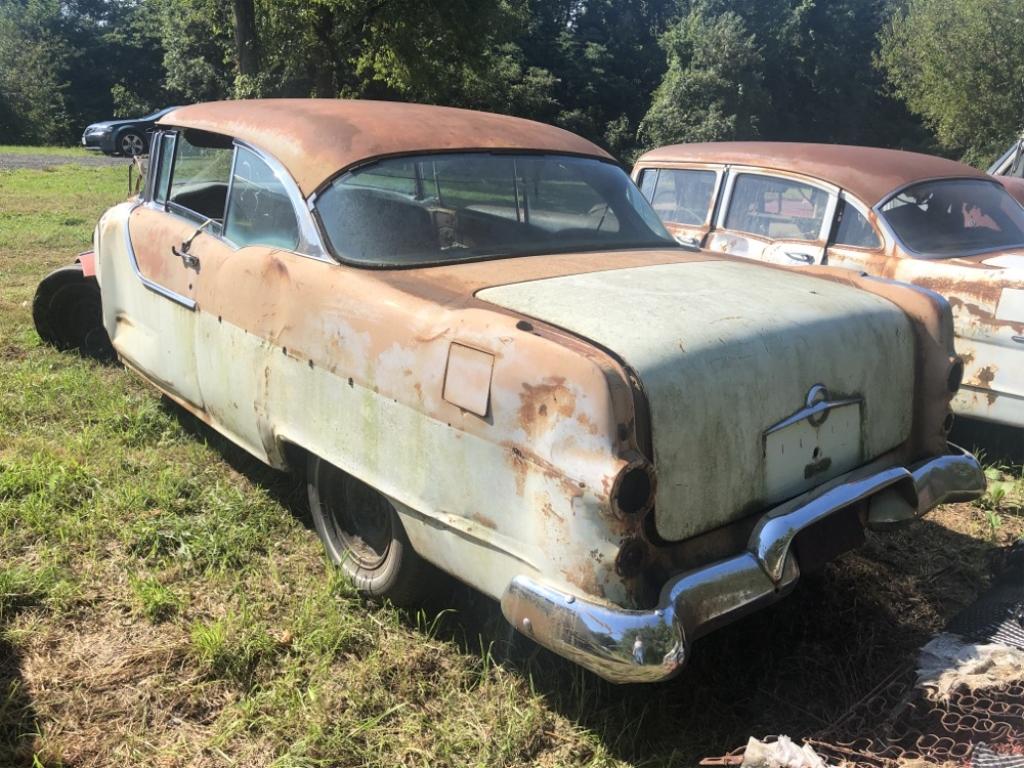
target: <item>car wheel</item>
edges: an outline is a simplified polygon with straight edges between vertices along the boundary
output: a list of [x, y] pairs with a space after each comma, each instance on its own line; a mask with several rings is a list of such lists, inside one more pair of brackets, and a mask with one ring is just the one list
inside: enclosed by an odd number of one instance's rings
[[399, 605], [415, 605], [437, 572], [412, 549], [395, 508], [385, 496], [368, 485], [315, 456], [310, 456], [307, 466], [309, 504], [314, 524], [330, 559], [347, 574], [361, 595], [370, 598], [386, 598]]
[[135, 131], [124, 131], [118, 138], [117, 143], [117, 147], [121, 155], [131, 157], [144, 154], [146, 150], [146, 140], [144, 136]]
[[85, 355], [103, 360], [113, 360], [116, 355], [103, 324], [100, 288], [95, 279], [85, 277], [81, 265], [77, 264], [55, 270], [41, 281], [34, 296], [32, 308], [33, 319], [37, 332], [43, 341], [62, 350], [76, 349]]

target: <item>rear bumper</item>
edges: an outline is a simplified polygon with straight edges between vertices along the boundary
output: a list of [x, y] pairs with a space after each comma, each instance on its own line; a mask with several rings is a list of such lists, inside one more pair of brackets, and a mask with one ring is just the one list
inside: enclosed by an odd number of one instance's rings
[[855, 504], [866, 504], [868, 527], [889, 527], [917, 518], [938, 504], [975, 499], [985, 491], [985, 477], [975, 457], [952, 444], [949, 453], [908, 467], [894, 467], [866, 474], [852, 472], [831, 484], [828, 490], [799, 505], [785, 504], [766, 513], [754, 528], [745, 551], [730, 558], [675, 576], [664, 586], [657, 609], [645, 611], [628, 610], [577, 597], [522, 575], [513, 580], [500, 600], [505, 617], [514, 627], [544, 646], [614, 683], [655, 682], [674, 676], [687, 661], [693, 641], [719, 627], [785, 596], [801, 575], [796, 557], [789, 557], [795, 536], [805, 529]]

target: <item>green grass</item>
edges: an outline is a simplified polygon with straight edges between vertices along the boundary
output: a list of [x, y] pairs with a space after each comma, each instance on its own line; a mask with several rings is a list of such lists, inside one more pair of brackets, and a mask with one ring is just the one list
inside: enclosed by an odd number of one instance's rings
[[[326, 564], [319, 543], [306, 524], [302, 485], [264, 468], [162, 401], [149, 387], [116, 366], [107, 367], [42, 346], [32, 327], [29, 306], [38, 279], [88, 246], [95, 218], [125, 195], [124, 169], [65, 166], [51, 170], [0, 172], [0, 658], [0, 765], [91, 766], [529, 766], [689, 765], [744, 743], [747, 735], [785, 732], [798, 737], [820, 729], [874, 686], [984, 585], [991, 550], [1022, 535], [1021, 513], [998, 502], [945, 508], [921, 525], [890, 536], [871, 536], [865, 549], [813, 576], [781, 605], [697, 643], [690, 666], [676, 682], [656, 687], [616, 688], [543, 653], [501, 666], [490, 652], [501, 625], [493, 604], [454, 584], [419, 615], [361, 603], [338, 572]], [[1002, 520], [994, 534], [984, 515], [994, 508]]]

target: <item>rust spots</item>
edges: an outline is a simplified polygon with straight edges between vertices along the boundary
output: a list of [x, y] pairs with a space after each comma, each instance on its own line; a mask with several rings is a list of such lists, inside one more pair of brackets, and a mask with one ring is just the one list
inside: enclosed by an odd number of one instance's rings
[[576, 408], [576, 397], [565, 385], [565, 377], [548, 377], [541, 384], [533, 385], [524, 383], [523, 391], [520, 395], [521, 405], [519, 412], [519, 421], [530, 438], [536, 438], [552, 429], [560, 418], [571, 418]]
[[568, 582], [588, 594], [604, 598], [605, 593], [604, 588], [598, 577], [597, 569], [593, 560], [587, 559], [578, 562], [563, 570], [563, 574]]
[[993, 366], [985, 366], [979, 370], [975, 378], [975, 381], [982, 386], [988, 388], [990, 387], [995, 377], [996, 372]]
[[504, 447], [508, 450], [508, 461], [514, 473], [517, 494], [521, 496], [524, 494], [528, 475], [532, 472], [538, 473], [542, 476], [558, 483], [566, 497], [570, 499], [584, 495], [579, 485], [548, 460], [520, 445], [505, 443]]
[[582, 412], [577, 415], [577, 420], [581, 426], [591, 435], [596, 435], [600, 434], [600, 427], [594, 422], [590, 418], [587, 414]]
[[549, 499], [541, 506], [541, 511], [544, 516], [549, 519], [555, 519], [560, 523], [564, 523], [564, 518], [556, 512]]

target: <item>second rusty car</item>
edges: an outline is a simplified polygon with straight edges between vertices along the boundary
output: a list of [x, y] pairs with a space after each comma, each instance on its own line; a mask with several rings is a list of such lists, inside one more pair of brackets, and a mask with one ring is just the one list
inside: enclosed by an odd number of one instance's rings
[[918, 153], [854, 146], [773, 142], [724, 142], [660, 147], [639, 158], [633, 175], [668, 227], [681, 242], [739, 256], [791, 266], [826, 264], [915, 284], [941, 293], [952, 305], [958, 350], [965, 363], [964, 385], [953, 402], [956, 413], [1024, 429], [1024, 210], [996, 180], [965, 164]]
[[677, 247], [626, 173], [600, 148], [563, 130], [519, 119], [445, 108], [374, 102], [283, 100], [193, 105], [163, 116], [154, 139], [149, 178], [140, 198], [107, 210], [95, 230], [95, 256], [80, 259], [100, 289], [103, 323], [123, 363], [256, 457], [278, 468], [306, 467], [312, 513], [327, 550], [364, 593], [412, 600], [426, 585], [424, 561], [496, 598], [509, 622], [534, 640], [615, 682], [660, 680], [678, 672], [702, 634], [785, 595], [804, 573], [860, 543], [866, 527], [884, 528], [913, 520], [941, 502], [975, 498], [985, 485], [975, 458], [946, 443], [950, 399], [960, 383], [948, 305], [934, 293], [841, 271], [802, 274]]

